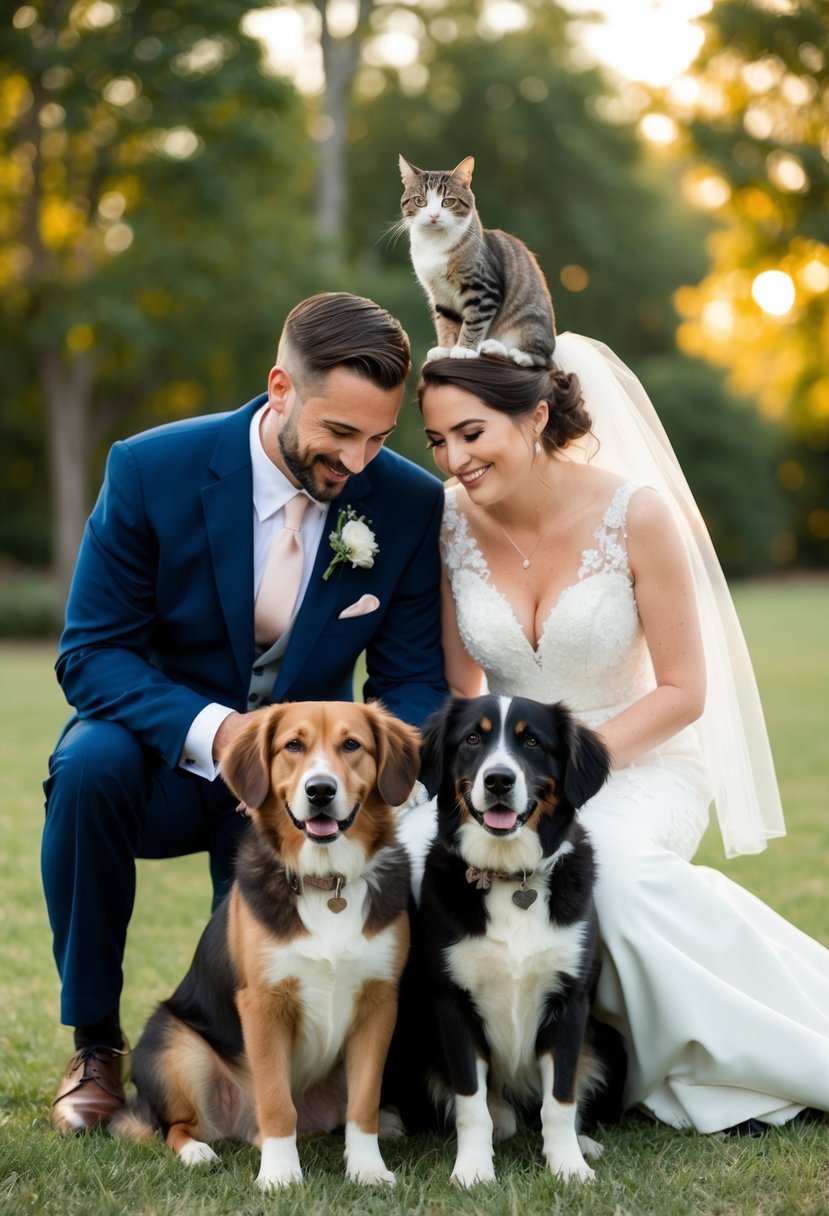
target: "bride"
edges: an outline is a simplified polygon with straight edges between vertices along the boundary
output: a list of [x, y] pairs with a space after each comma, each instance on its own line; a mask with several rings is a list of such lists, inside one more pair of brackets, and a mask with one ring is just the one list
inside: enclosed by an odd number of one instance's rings
[[601, 344], [566, 333], [557, 339], [555, 370], [522, 369], [498, 357], [435, 360], [424, 365], [418, 394], [428, 440], [440, 470], [454, 480], [447, 488], [442, 538], [444, 574], [444, 643], [448, 681], [457, 694], [514, 693], [544, 701], [562, 700], [603, 738], [614, 758], [611, 779], [581, 812], [600, 861], [596, 900], [603, 947], [594, 1013], [624, 1034], [630, 1056], [626, 1102], [675, 1127], [708, 1132], [786, 1122], [806, 1106], [829, 1110], [829, 952], [718, 872], [690, 864], [715, 803], [727, 853], [757, 852], [784, 829], [759, 698], [733, 605], [704, 526], [659, 421], [637, 379]]

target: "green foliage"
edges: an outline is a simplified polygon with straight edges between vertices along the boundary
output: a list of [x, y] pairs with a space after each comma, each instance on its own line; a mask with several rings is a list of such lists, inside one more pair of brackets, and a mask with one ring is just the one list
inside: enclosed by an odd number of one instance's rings
[[[483, 44], [472, 22], [462, 20], [467, 6], [454, 5], [458, 37], [441, 42], [429, 29], [445, 27], [445, 12], [426, 22], [421, 58], [428, 69], [428, 83], [415, 93], [397, 88], [395, 73], [371, 71], [371, 94], [356, 97], [352, 125], [349, 226], [354, 257], [374, 265], [405, 266], [408, 262], [408, 237], [383, 243], [379, 235], [398, 219], [401, 186], [397, 165], [398, 153], [425, 169], [449, 169], [470, 153], [476, 158], [473, 186], [484, 226], [507, 229], [526, 242], [538, 257], [554, 298], [559, 329], [591, 333], [606, 340], [628, 358], [670, 348], [675, 319], [670, 300], [674, 288], [705, 270], [701, 239], [708, 226], [677, 197], [673, 180], [656, 165], [646, 164], [631, 126], [607, 122], [599, 115], [609, 87], [598, 72], [577, 70], [570, 56], [562, 12], [555, 4], [535, 7], [529, 28]], [[424, 328], [425, 300], [421, 296], [417, 338]]]
[[[829, 1127], [798, 1122], [761, 1140], [721, 1140], [681, 1133], [634, 1118], [598, 1135], [606, 1149], [592, 1187], [563, 1186], [544, 1173], [538, 1133], [526, 1133], [495, 1148], [499, 1182], [464, 1193], [447, 1184], [452, 1164], [452, 1140], [421, 1136], [384, 1143], [387, 1161], [399, 1176], [394, 1190], [366, 1191], [343, 1180], [341, 1136], [304, 1140], [299, 1151], [308, 1176], [305, 1186], [268, 1198], [255, 1190], [256, 1152], [233, 1141], [218, 1146], [222, 1164], [214, 1170], [186, 1169], [159, 1143], [128, 1147], [103, 1135], [63, 1139], [48, 1128], [48, 1105], [70, 1047], [68, 1030], [57, 1025], [57, 984], [38, 873], [38, 854], [46, 758], [67, 713], [52, 672], [53, 647], [0, 646], [0, 686], [10, 694], [0, 699], [0, 879], [5, 896], [0, 909], [0, 964], [5, 999], [0, 1068], [4, 1081], [0, 1107], [0, 1210], [9, 1216], [194, 1216], [322, 1213], [331, 1216], [436, 1216], [549, 1212], [567, 1216], [697, 1216], [713, 1212], [735, 1216], [822, 1216], [829, 1208]], [[722, 869], [828, 945], [826, 914], [829, 836], [825, 811], [825, 740], [829, 725], [829, 651], [824, 643], [829, 587], [825, 581], [802, 586], [756, 585], [741, 588], [736, 602], [753, 652], [776, 755], [789, 832], [761, 855], [724, 863], [716, 832], [709, 833], [699, 861]], [[184, 973], [207, 913], [210, 885], [203, 855], [142, 864], [127, 956], [125, 1018], [133, 1040], [157, 1000], [167, 996]]]
[[[670, 376], [679, 286], [705, 279], [710, 220], [690, 210], [676, 184], [689, 162], [649, 156], [631, 125], [613, 120], [613, 87], [598, 72], [582, 70], [569, 44], [565, 11], [556, 3], [528, 1], [529, 26], [496, 40], [481, 38], [477, 0], [399, 6], [420, 32], [422, 76], [363, 66], [349, 119], [348, 262], [332, 270], [312, 222], [313, 176], [325, 150], [304, 135], [319, 104], [259, 70], [259, 48], [238, 29], [243, 10], [231, 0], [117, 0], [107, 4], [41, 2], [16, 6], [0, 29], [0, 353], [0, 552], [42, 562], [49, 533], [48, 512], [62, 451], [47, 459], [43, 356], [53, 352], [68, 384], [83, 358], [90, 358], [88, 497], [100, 483], [104, 456], [111, 439], [178, 417], [235, 406], [262, 390], [283, 317], [296, 300], [319, 289], [348, 289], [375, 297], [399, 316], [411, 335], [416, 365], [433, 339], [426, 300], [410, 269], [407, 237], [392, 241], [387, 231], [399, 216], [398, 152], [427, 167], [450, 167], [468, 153], [477, 157], [474, 186], [484, 224], [511, 230], [535, 251], [551, 285], [559, 327], [602, 337], [644, 376], [650, 358], [667, 359], [664, 382], [649, 383], [697, 490], [726, 566], [736, 572], [765, 568], [770, 544], [788, 559], [817, 564], [829, 561], [826, 438], [814, 420], [829, 417], [829, 383], [822, 362], [827, 292], [802, 296], [794, 323], [774, 326], [738, 360], [738, 345], [724, 341], [722, 367], [740, 366], [739, 392], [770, 391], [799, 425], [792, 458], [804, 469], [804, 486], [790, 500], [792, 515], [781, 522], [776, 482], [760, 483], [769, 468], [769, 433], [694, 374]], [[735, 240], [712, 245], [717, 292], [739, 261], [743, 295], [759, 261], [787, 250], [794, 276], [827, 245], [820, 111], [824, 73], [818, 0], [783, 15], [753, 0], [720, 0], [707, 20], [711, 30], [699, 71], [725, 84], [726, 109], [700, 122], [670, 101], [695, 138], [683, 148], [731, 181], [733, 195], [724, 213]], [[747, 107], [761, 102], [800, 124], [785, 146], [801, 159], [809, 181], [804, 191], [783, 190], [769, 177], [781, 140], [755, 138], [743, 126]], [[406, 407], [393, 445], [429, 467], [416, 409]], [[771, 62], [778, 79], [768, 99], [747, 96], [744, 69]], [[784, 105], [788, 77], [818, 89], [807, 106]], [[372, 31], [387, 21], [392, 4], [372, 6]], [[725, 450], [739, 456], [740, 479], [727, 474]], [[710, 357], [711, 336], [682, 347]], [[703, 317], [709, 297], [702, 289], [690, 312]], [[759, 194], [769, 203], [765, 219], [754, 214]], [[689, 402], [672, 419], [671, 400]], [[698, 401], [721, 403], [706, 413]]]
[[[282, 317], [303, 293], [317, 286], [311, 225], [303, 205], [310, 151], [301, 133], [305, 113], [291, 85], [261, 72], [259, 46], [239, 32], [240, 8], [227, 0], [131, 1], [104, 5], [46, 3], [21, 7], [0, 29], [0, 303], [4, 314], [0, 358], [15, 370], [0, 390], [0, 436], [23, 443], [32, 430], [23, 413], [43, 424], [42, 357], [51, 351], [68, 376], [80, 356], [91, 357], [89, 438], [100, 446], [92, 483], [99, 481], [101, 452], [115, 435], [202, 410], [233, 407], [260, 391], [273, 358]], [[46, 501], [42, 450], [29, 484], [17, 489]]]
[[50, 576], [32, 571], [25, 571], [19, 574], [3, 578], [0, 582], [0, 638], [56, 638], [62, 626], [62, 606], [57, 586]]
[[[711, 246], [712, 264], [704, 281], [687, 297], [685, 347], [729, 369], [740, 389], [755, 396], [769, 415], [783, 420], [797, 435], [829, 441], [829, 376], [824, 355], [829, 314], [829, 216], [826, 205], [829, 176], [826, 141], [826, 93], [829, 70], [826, 52], [826, 9], [822, 0], [780, 5], [758, 0], [718, 0], [704, 20], [706, 42], [692, 73], [700, 83], [698, 101], [677, 108], [692, 155], [705, 171], [717, 173], [726, 187], [713, 214], [723, 228]], [[781, 317], [764, 313], [750, 294], [756, 274], [769, 270], [781, 271], [790, 277], [795, 302]], [[723, 325], [724, 308], [730, 312], [730, 323]], [[712, 301], [717, 324], [710, 323]]]
[[777, 484], [776, 467], [780, 458], [781, 438], [776, 429], [762, 419], [747, 402], [737, 402], [730, 396], [717, 373], [707, 365], [677, 356], [662, 356], [645, 360], [636, 368], [655, 404], [711, 534], [723, 568], [729, 576], [741, 576], [774, 567], [774, 538], [788, 525], [788, 506]]

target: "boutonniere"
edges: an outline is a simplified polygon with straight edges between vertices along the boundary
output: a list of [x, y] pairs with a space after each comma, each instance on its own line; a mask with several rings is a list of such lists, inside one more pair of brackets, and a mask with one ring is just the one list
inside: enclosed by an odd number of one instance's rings
[[334, 556], [322, 577], [327, 580], [337, 565], [344, 562], [350, 562], [353, 567], [371, 568], [374, 563], [374, 558], [379, 549], [375, 536], [364, 516], [358, 516], [351, 506], [340, 510], [335, 528], [329, 535], [329, 540]]

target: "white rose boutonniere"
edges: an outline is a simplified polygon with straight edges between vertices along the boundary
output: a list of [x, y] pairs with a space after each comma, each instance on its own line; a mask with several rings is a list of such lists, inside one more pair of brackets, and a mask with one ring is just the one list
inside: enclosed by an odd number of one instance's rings
[[353, 567], [371, 568], [379, 548], [374, 534], [364, 516], [358, 516], [351, 506], [340, 511], [335, 529], [329, 534], [329, 540], [334, 556], [322, 578], [326, 581], [339, 563], [350, 562]]

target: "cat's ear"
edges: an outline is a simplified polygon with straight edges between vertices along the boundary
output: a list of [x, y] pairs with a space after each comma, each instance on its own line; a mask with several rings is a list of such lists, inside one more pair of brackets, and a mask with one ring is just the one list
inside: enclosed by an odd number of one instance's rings
[[473, 156], [468, 156], [457, 165], [452, 171], [452, 175], [460, 180], [465, 188], [470, 188], [475, 163]]
[[413, 184], [417, 177], [422, 176], [422, 170], [411, 164], [401, 155], [399, 157], [399, 167], [401, 176], [404, 186], [408, 186]]

